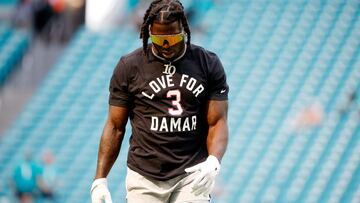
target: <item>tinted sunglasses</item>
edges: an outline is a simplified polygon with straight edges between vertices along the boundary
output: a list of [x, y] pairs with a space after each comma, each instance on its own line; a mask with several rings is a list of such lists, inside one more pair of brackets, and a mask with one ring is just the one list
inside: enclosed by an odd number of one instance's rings
[[172, 46], [184, 40], [185, 36], [184, 32], [180, 32], [182, 33], [171, 35], [154, 35], [150, 33], [150, 38], [152, 42], [153, 43], [160, 46], [163, 46], [167, 44], [170, 46]]

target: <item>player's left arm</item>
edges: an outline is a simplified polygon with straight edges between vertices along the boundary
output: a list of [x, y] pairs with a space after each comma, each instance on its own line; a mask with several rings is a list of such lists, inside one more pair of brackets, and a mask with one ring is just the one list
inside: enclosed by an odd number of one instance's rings
[[207, 147], [209, 155], [215, 156], [220, 162], [226, 150], [227, 145], [228, 141], [228, 128], [227, 121], [228, 103], [227, 99], [223, 101], [221, 100], [209, 100], [207, 107], [207, 119], [209, 127], [207, 139]]
[[209, 100], [207, 106], [207, 119], [209, 127], [208, 134], [206, 142], [209, 155], [205, 161], [184, 170], [188, 173], [199, 171], [199, 172], [193, 182], [192, 191], [196, 196], [201, 194], [208, 195], [212, 190], [214, 186], [215, 182], [215, 178], [220, 170], [220, 161], [225, 153], [228, 141], [228, 131], [227, 120], [228, 102], [225, 100]]

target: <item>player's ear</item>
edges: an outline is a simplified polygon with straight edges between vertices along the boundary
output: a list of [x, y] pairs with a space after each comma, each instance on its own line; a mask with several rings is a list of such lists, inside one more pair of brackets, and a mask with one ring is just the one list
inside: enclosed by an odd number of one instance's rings
[[186, 32], [184, 31], [183, 30], [184, 36], [184, 42], [186, 43], [188, 39], [188, 36]]

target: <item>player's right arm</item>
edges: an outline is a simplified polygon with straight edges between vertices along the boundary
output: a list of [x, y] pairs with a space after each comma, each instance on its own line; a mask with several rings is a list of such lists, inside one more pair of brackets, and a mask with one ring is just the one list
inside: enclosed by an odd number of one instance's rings
[[107, 182], [106, 178], [114, 163], [120, 151], [121, 144], [125, 134], [125, 129], [128, 118], [128, 112], [127, 108], [123, 107], [119, 107], [110, 105], [109, 110], [108, 117], [104, 127], [100, 142], [98, 154], [97, 166], [95, 178], [91, 188], [91, 193], [92, 203], [99, 203], [105, 200], [105, 202], [112, 202], [111, 197], [109, 191], [107, 187]]
[[110, 105], [109, 107], [109, 111], [107, 120], [101, 137], [98, 154], [98, 158], [95, 179], [100, 178], [105, 178], [108, 174], [116, 159], [120, 151], [121, 144], [125, 133], [125, 129], [128, 118], [128, 112], [127, 108], [123, 107], [119, 107]]

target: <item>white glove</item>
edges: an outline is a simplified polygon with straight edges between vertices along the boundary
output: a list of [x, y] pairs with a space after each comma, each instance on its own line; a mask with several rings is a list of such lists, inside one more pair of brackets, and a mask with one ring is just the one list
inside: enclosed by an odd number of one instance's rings
[[201, 194], [206, 195], [207, 195], [211, 192], [213, 188], [215, 183], [215, 179], [218, 174], [220, 170], [220, 164], [218, 160], [215, 156], [211, 155], [206, 159], [206, 161], [200, 163], [194, 166], [185, 169], [185, 172], [190, 173], [196, 172], [198, 173], [195, 179], [194, 180], [192, 188], [192, 192], [197, 196]]
[[100, 178], [94, 180], [91, 187], [91, 195], [92, 203], [112, 203], [112, 201], [110, 193], [107, 186], [107, 179], [105, 178]]

